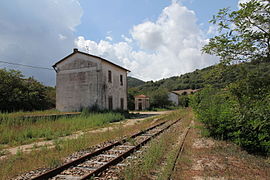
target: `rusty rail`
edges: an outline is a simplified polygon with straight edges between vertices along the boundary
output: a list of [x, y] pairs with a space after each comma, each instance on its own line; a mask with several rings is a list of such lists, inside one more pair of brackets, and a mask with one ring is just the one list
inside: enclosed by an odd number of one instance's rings
[[149, 141], [153, 138], [155, 137], [167, 129], [171, 126], [179, 121], [180, 119], [176, 121], [167, 126], [160, 131], [156, 133], [152, 136], [151, 136], [139, 144], [119, 156], [105, 164], [94, 171], [86, 175], [81, 178], [83, 180], [85, 180], [98, 175], [100, 173], [107, 169], [109, 167], [118, 163], [123, 160], [123, 159], [127, 157], [132, 153], [139, 149]]
[[[114, 147], [122, 144], [128, 141], [128, 139], [137, 137], [144, 133], [160, 126], [161, 126], [167, 122], [162, 122], [158, 124], [151, 127], [147, 129], [134, 134], [127, 138], [125, 138], [112, 144], [97, 150], [91, 153], [89, 153], [77, 159], [67, 163], [61, 166], [51, 170], [47, 172], [33, 178], [31, 179], [34, 180], [42, 180], [51, 178], [59, 174], [63, 171], [71, 167], [77, 166], [77, 165], [82, 163], [87, 160], [100, 154]], [[104, 170], [108, 167], [118, 162], [125, 157], [126, 157], [131, 153], [133, 152], [141, 146], [146, 143], [153, 137], [159, 134], [163, 131], [168, 128], [179, 120], [176, 121], [167, 126], [158, 133], [148, 138], [144, 141], [135, 147], [126, 152], [119, 157], [114, 159], [111, 161], [100, 167], [93, 172], [82, 177], [82, 179], [86, 179], [91, 176], [96, 175]]]

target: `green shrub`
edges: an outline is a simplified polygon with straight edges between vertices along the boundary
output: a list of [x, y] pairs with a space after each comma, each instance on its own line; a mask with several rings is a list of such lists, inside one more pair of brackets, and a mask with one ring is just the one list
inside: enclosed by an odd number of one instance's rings
[[188, 107], [189, 105], [189, 96], [187, 95], [183, 95], [179, 96], [179, 106], [184, 107]]
[[219, 139], [230, 140], [238, 144], [249, 152], [261, 154], [265, 155], [270, 154], [270, 75], [263, 76], [259, 73], [248, 74], [246, 78], [232, 84], [227, 89], [221, 89], [210, 87], [203, 89], [192, 98], [192, 105], [199, 119], [204, 123], [210, 134], [212, 136]]
[[238, 111], [240, 115], [238, 122], [239, 130], [235, 134], [235, 142], [239, 144], [243, 147], [249, 151], [253, 152], [257, 152], [265, 154], [270, 153], [270, 75], [259, 72], [253, 73], [248, 73], [246, 78], [231, 85], [229, 89], [232, 95], [237, 99], [238, 105]]
[[202, 90], [193, 97], [192, 105], [197, 113], [197, 117], [204, 123], [210, 134], [212, 136], [219, 139], [228, 139], [232, 138], [233, 134], [236, 129], [236, 123], [238, 115], [234, 108], [237, 105], [235, 100], [231, 96], [228, 91], [222, 90], [215, 88], [208, 87]]

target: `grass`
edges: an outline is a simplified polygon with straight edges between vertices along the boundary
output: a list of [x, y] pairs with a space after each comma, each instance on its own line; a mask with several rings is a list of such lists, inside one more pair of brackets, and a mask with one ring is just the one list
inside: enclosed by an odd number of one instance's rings
[[169, 151], [165, 161], [165, 165], [158, 177], [158, 180], [165, 180], [169, 179], [170, 176], [172, 172], [174, 165], [175, 159], [177, 155], [178, 151], [177, 150], [179, 149], [173, 148], [173, 150]]
[[[165, 179], [170, 175], [171, 171], [175, 157], [177, 154], [176, 147], [173, 147], [179, 136], [179, 128], [173, 128], [172, 130], [164, 133], [157, 139], [155, 139], [149, 143], [149, 147], [146, 150], [137, 161], [132, 162], [123, 172], [122, 179], [134, 180], [137, 179], [152, 179], [151, 174], [156, 174], [158, 177], [158, 179]], [[186, 110], [179, 110], [168, 115], [163, 119], [171, 120], [175, 120], [180, 118], [186, 116]], [[161, 170], [163, 162], [167, 165]], [[182, 125], [184, 126], [188, 123], [182, 121]], [[189, 121], [187, 118], [183, 121]]]
[[[25, 153], [19, 152], [15, 155], [11, 155], [6, 159], [0, 161], [0, 179], [8, 179], [24, 172], [27, 172], [38, 168], [53, 167], [58, 165], [63, 162], [63, 158], [73, 153], [90, 147], [103, 142], [122, 137], [128, 135], [134, 134], [134, 133], [153, 125], [152, 123], [153, 117], [145, 120], [135, 125], [123, 127], [120, 123], [118, 127], [110, 131], [102, 132], [90, 133], [86, 133], [82, 136], [76, 139], [69, 139], [53, 142], [56, 146], [52, 149], [44, 145], [40, 150], [35, 150], [29, 153]], [[161, 121], [156, 121], [157, 124]]]
[[123, 174], [123, 179], [131, 180], [138, 179], [139, 176], [140, 178], [141, 179], [148, 179], [147, 176], [150, 172], [152, 170], [158, 167], [169, 146], [168, 146], [170, 141], [168, 140], [172, 137], [170, 136], [162, 136], [162, 138], [161, 139], [150, 142], [149, 148], [147, 150], [139, 159], [126, 168]]
[[0, 120], [9, 118], [13, 118], [27, 116], [34, 116], [32, 115], [36, 116], [41, 115], [39, 116], [43, 115], [58, 114], [63, 114], [63, 112], [61, 112], [55, 109], [50, 109], [52, 110], [36, 111], [21, 111], [9, 113], [1, 113], [0, 111]]
[[7, 118], [2, 118], [0, 125], [0, 144], [15, 145], [19, 145], [28, 143], [40, 140], [41, 138], [47, 140], [55, 139], [55, 138], [69, 135], [77, 131], [82, 131], [102, 126], [109, 123], [119, 121], [125, 119], [125, 117], [119, 113], [107, 112], [109, 113], [98, 113], [82, 114], [78, 116], [70, 117], [64, 117], [57, 119], [53, 119], [49, 117], [36, 119], [34, 118], [21, 119], [19, 118], [12, 118], [12, 115], [6, 115], [0, 114]]

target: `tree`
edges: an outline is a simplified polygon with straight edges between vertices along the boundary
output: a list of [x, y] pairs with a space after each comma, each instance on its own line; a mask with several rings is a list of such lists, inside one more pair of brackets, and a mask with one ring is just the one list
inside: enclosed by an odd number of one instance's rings
[[214, 37], [210, 39], [209, 43], [203, 47], [202, 51], [205, 53], [216, 55], [220, 57], [222, 62], [226, 64], [235, 61], [270, 61], [270, 0], [252, 0], [246, 3], [240, 4], [241, 8], [239, 10], [230, 12], [229, 8], [221, 9], [216, 16], [213, 16], [213, 18], [210, 22], [218, 27], [219, 35]]
[[171, 105], [171, 103], [168, 98], [168, 91], [164, 89], [159, 89], [151, 93], [150, 97], [151, 107], [164, 108]]
[[40, 110], [52, 108], [55, 106], [55, 88], [45, 86], [33, 78], [32, 77], [28, 78], [24, 78], [24, 77], [20, 71], [0, 69], [0, 111], [7, 112], [21, 110]]
[[19, 106], [20, 102], [20, 97], [22, 93], [23, 85], [22, 81], [21, 80], [23, 76], [19, 71], [11, 70], [0, 69], [0, 111], [7, 111], [7, 110], [11, 111], [18, 108], [16, 107]]

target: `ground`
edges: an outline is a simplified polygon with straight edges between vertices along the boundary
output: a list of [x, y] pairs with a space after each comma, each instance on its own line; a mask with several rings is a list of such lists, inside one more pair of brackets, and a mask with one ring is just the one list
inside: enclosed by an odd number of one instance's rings
[[[140, 122], [151, 116], [155, 116], [159, 115], [166, 114], [170, 113], [170, 111], [150, 112], [139, 112], [135, 111], [132, 113], [139, 114], [142, 116], [140, 118], [132, 119], [128, 119], [123, 122], [121, 122], [111, 123], [110, 126], [93, 130], [87, 131], [88, 132], [79, 131], [71, 135], [63, 137], [58, 138], [57, 140], [74, 139], [75, 139], [85, 134], [86, 133], [95, 133], [108, 131], [113, 129], [117, 127], [118, 124], [121, 124], [123, 127], [135, 125], [135, 124]], [[53, 140], [41, 141], [19, 146], [3, 149], [5, 151], [9, 154], [15, 155], [18, 151], [19, 150], [23, 152], [29, 152], [36, 148], [37, 147], [47, 146], [52, 148], [54, 145], [55, 139]], [[6, 156], [0, 156], [0, 159], [6, 158]]]
[[183, 179], [206, 180], [240, 179], [248, 180], [252, 180], [256, 179], [261, 180], [265, 180], [270, 179], [270, 163], [269, 158], [262, 157], [249, 154], [241, 149], [240, 147], [230, 142], [222, 141], [215, 140], [209, 137], [204, 137], [204, 131], [203, 126], [199, 122], [195, 121], [195, 125], [191, 128], [189, 133], [185, 142], [185, 146], [184, 151], [182, 155], [177, 162], [175, 171], [173, 175], [173, 179]]
[[[252, 179], [265, 180], [270, 179], [270, 160], [269, 158], [252, 155], [244, 151], [238, 146], [230, 142], [216, 140], [205, 136], [205, 130], [202, 124], [197, 121], [191, 109], [185, 109], [167, 115], [169, 120], [174, 120], [170, 118], [181, 119], [179, 124], [159, 138], [164, 141], [157, 140], [152, 149], [158, 148], [154, 151], [164, 149], [155, 157], [150, 157], [153, 153], [146, 152], [147, 157], [142, 159], [150, 161], [155, 160], [156, 163], [150, 166], [145, 166], [131, 167], [131, 172], [136, 174], [135, 169], [137, 169], [137, 174], [142, 176], [136, 176], [131, 179], [167, 179], [169, 173], [170, 178], [175, 180], [182, 179], [187, 180], [191, 179], [198, 180], [216, 180], [235, 179], [254, 180]], [[90, 132], [78, 132], [70, 136], [65, 137], [66, 141], [44, 141], [39, 143], [44, 144], [48, 143], [46, 147], [55, 147], [48, 149], [45, 148], [37, 149], [37, 143], [21, 147], [16, 147], [15, 155], [5, 160], [0, 160], [0, 166], [4, 167], [0, 172], [0, 179], [6, 179], [11, 176], [24, 172], [27, 172], [32, 169], [37, 167], [57, 166], [64, 157], [81, 149], [92, 146], [101, 142], [115, 139], [121, 136], [131, 134], [139, 130], [148, 127], [157, 121], [157, 117], [152, 117], [149, 121], [144, 121], [147, 116], [155, 114], [162, 114], [171, 112], [144, 112], [140, 119], [131, 119], [121, 122], [114, 123], [104, 128], [95, 129]], [[184, 141], [184, 147], [182, 152], [176, 160], [175, 166], [172, 170], [171, 162], [175, 159], [178, 147], [182, 144], [183, 136], [188, 128], [189, 130]], [[28, 153], [21, 153], [24, 151], [32, 150], [36, 150]], [[143, 167], [145, 174], [141, 174], [141, 167]], [[35, 160], [35, 165], [31, 164]]]

